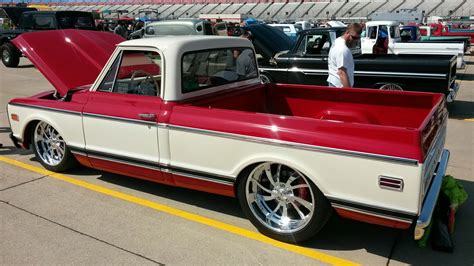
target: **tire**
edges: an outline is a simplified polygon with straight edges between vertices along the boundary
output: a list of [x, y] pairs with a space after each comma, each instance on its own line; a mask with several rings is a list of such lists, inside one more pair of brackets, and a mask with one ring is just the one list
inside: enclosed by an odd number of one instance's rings
[[3, 64], [7, 67], [17, 67], [19, 63], [20, 59], [21, 53], [14, 45], [8, 42], [4, 43], [1, 47], [1, 51], [0, 56], [1, 54]]
[[332, 214], [332, 209], [328, 201], [321, 192], [311, 181], [311, 180], [298, 171], [287, 166], [281, 164], [269, 162], [264, 162], [249, 168], [243, 172], [240, 178], [237, 189], [237, 193], [239, 201], [244, 213], [256, 228], [263, 234], [278, 240], [291, 243], [299, 243], [311, 239], [321, 230]]
[[260, 76], [260, 78], [263, 84], [274, 83], [272, 78], [270, 77], [271, 76], [265, 73], [261, 73]]
[[401, 91], [403, 91], [403, 89], [400, 85], [393, 83], [386, 83], [381, 85], [380, 85], [379, 89], [382, 90]]
[[73, 168], [77, 163], [75, 159], [63, 138], [56, 129], [44, 121], [40, 121], [35, 126], [34, 130], [31, 135], [31, 144], [36, 157], [43, 166], [50, 171], [61, 172]]

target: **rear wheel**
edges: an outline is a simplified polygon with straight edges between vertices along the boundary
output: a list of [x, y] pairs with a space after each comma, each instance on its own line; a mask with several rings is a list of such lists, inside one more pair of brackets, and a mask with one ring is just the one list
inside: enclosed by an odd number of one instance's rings
[[262, 82], [262, 83], [266, 84], [269, 83], [273, 83], [273, 81], [271, 77], [267, 74], [266, 73], [262, 73], [260, 74], [260, 78]]
[[2, 61], [5, 66], [8, 67], [17, 67], [19, 63], [21, 54], [16, 47], [12, 44], [7, 42], [2, 45], [0, 50], [1, 50]]
[[393, 83], [387, 83], [382, 85], [381, 85], [379, 89], [382, 90], [401, 91], [403, 91], [403, 89], [400, 85]]
[[59, 172], [72, 168], [76, 163], [75, 159], [71, 153], [63, 138], [56, 129], [44, 121], [40, 121], [36, 126], [32, 136], [32, 144], [36, 157], [45, 168], [52, 171]]
[[242, 179], [238, 186], [238, 197], [243, 210], [252, 223], [256, 226], [259, 231], [268, 236], [285, 242], [298, 243], [312, 238], [322, 228], [329, 218], [332, 210], [327, 200], [317, 187], [306, 177], [298, 171], [290, 167], [278, 163], [264, 162], [254, 167], [243, 173]]

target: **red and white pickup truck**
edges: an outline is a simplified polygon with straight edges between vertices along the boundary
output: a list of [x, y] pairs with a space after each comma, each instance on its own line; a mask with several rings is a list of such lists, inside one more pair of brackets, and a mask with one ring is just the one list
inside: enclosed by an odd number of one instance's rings
[[8, 105], [8, 114], [12, 131], [11, 137], [16, 145], [33, 149], [37, 158], [45, 168], [55, 171], [65, 171], [77, 162], [85, 166], [171, 185], [195, 189], [238, 198], [245, 214], [262, 233], [282, 241], [300, 242], [311, 238], [322, 228], [334, 210], [343, 217], [391, 227], [407, 229], [414, 224], [415, 238], [419, 240], [430, 221], [450, 155], [444, 148], [447, 114], [443, 94], [355, 89], [338, 89], [315, 86], [272, 84], [262, 84], [259, 79], [253, 47], [249, 40], [229, 37], [163, 37], [122, 42], [114, 35], [106, 33], [66, 30], [24, 34], [13, 41], [55, 87], [57, 91], [50, 91], [26, 98], [14, 98]]

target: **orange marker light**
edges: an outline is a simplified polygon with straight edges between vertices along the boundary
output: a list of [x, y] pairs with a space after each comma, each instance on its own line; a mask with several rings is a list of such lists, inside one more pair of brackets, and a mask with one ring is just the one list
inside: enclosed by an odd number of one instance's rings
[[11, 120], [14, 121], [19, 121], [19, 116], [16, 114], [11, 114]]

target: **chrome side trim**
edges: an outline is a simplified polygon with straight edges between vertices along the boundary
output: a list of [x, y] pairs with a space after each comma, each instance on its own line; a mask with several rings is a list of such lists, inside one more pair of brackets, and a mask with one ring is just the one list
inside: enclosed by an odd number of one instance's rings
[[156, 122], [151, 121], [147, 121], [136, 119], [126, 118], [111, 116], [98, 114], [88, 113], [83, 113], [83, 115], [84, 117], [101, 118], [108, 120], [114, 121], [118, 121], [130, 123], [146, 125], [151, 126], [149, 125], [155, 126], [156, 124]]
[[430, 224], [433, 213], [437, 202], [441, 187], [443, 178], [446, 172], [450, 155], [449, 151], [444, 149], [440, 160], [437, 167], [436, 174], [431, 184], [431, 186], [424, 201], [420, 214], [416, 223], [414, 234], [414, 239], [418, 240], [422, 238], [425, 232], [426, 227]]
[[287, 72], [288, 70], [289, 69], [279, 68], [259, 68], [259, 71], [272, 71], [283, 72]]
[[[445, 79], [447, 74], [418, 73], [402, 72], [389, 72], [367, 71], [354, 71], [354, 74], [360, 76], [381, 76], [404, 77], [414, 77], [428, 79]], [[313, 69], [301, 68], [294, 67], [292, 68], [259, 68], [260, 71], [268, 71], [291, 72], [301, 72], [307, 75], [321, 74], [327, 74], [328, 70]]]
[[161, 124], [161, 127], [185, 132], [201, 134], [212, 136], [246, 141], [290, 148], [301, 149], [320, 152], [363, 158], [368, 158], [377, 160], [414, 166], [418, 166], [418, 162], [417, 160], [399, 157], [382, 155], [360, 152], [331, 148], [312, 145], [279, 140], [256, 137], [235, 134], [202, 129], [186, 127], [185, 126], [167, 125]]
[[52, 111], [56, 112], [69, 114], [77, 116], [81, 116], [81, 112], [67, 110], [55, 108], [40, 106], [26, 104], [14, 103], [10, 103], [7, 105], [16, 106], [20, 106], [22, 107], [35, 109], [47, 111]]
[[99, 152], [91, 151], [76, 147], [70, 147], [72, 153], [85, 156], [92, 158], [128, 165], [158, 171], [174, 174], [196, 179], [217, 183], [227, 185], [233, 186], [236, 177], [230, 176], [225, 176], [194, 170], [178, 167], [173, 166], [168, 164], [161, 164], [157, 162], [144, 161], [126, 157]]

